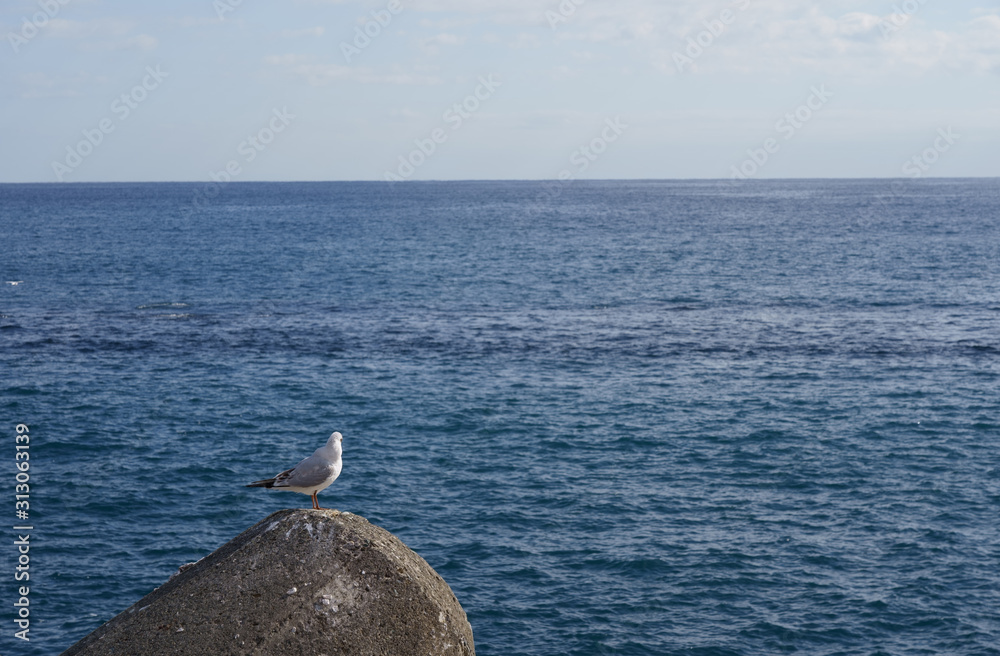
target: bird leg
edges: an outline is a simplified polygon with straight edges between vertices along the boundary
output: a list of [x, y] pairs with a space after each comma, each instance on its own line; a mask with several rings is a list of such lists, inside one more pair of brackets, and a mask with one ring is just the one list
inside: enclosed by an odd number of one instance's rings
[[312, 495], [313, 509], [321, 509], [319, 505], [318, 504], [317, 492], [313, 492]]

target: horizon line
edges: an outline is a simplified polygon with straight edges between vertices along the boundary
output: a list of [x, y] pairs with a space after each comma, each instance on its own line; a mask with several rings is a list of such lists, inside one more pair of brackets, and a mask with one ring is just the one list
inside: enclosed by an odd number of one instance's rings
[[771, 182], [845, 181], [895, 181], [918, 182], [923, 181], [1000, 180], [1000, 176], [994, 175], [977, 176], [935, 176], [907, 177], [896, 176], [862, 177], [824, 177], [750, 178], [745, 179], [723, 178], [576, 178], [569, 180], [561, 180], [557, 178], [496, 178], [430, 179], [391, 181], [374, 179], [284, 180], [261, 179], [257, 180], [235, 180], [224, 182], [209, 180], [131, 180], [75, 181], [0, 181], [0, 186], [33, 185], [72, 186], [110, 184], [202, 184], [217, 185], [278, 184], [386, 184], [394, 186], [398, 184], [469, 183], [553, 183], [563, 185], [578, 183], [627, 182], [719, 182], [738, 183]]

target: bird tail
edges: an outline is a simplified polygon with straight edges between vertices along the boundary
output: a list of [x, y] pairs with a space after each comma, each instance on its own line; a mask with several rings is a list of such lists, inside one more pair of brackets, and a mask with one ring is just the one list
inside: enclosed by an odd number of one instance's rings
[[244, 487], [257, 487], [272, 488], [275, 482], [275, 478], [273, 478], [252, 482]]

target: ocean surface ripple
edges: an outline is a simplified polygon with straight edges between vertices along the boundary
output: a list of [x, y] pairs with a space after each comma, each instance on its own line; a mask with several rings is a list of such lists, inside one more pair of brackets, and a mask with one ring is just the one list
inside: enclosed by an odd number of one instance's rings
[[[322, 504], [362, 515], [400, 536], [447, 580], [470, 616], [479, 655], [837, 655], [1000, 654], [1000, 183], [994, 180], [895, 181], [479, 183], [233, 183], [209, 197], [197, 184], [0, 185], [0, 399], [11, 460], [17, 422], [31, 428], [31, 643], [13, 639], [14, 581], [1, 586], [0, 653], [45, 656], [58, 653], [162, 583], [182, 564], [199, 559], [275, 509], [308, 506], [308, 497], [242, 488], [312, 452], [334, 429], [344, 433], [344, 474], [320, 496]], [[0, 566], [12, 573], [17, 553], [0, 548]]]

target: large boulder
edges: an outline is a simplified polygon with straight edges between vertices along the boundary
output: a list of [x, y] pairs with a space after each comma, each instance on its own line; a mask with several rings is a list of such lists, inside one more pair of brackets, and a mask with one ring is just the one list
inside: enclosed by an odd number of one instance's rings
[[272, 514], [198, 562], [183, 568], [163, 585], [65, 651], [63, 656], [188, 656], [223, 655], [288, 656], [395, 655], [404, 656], [474, 656], [473, 634], [466, 615], [448, 585], [426, 562], [393, 535], [358, 516], [331, 510], [284, 510]]

